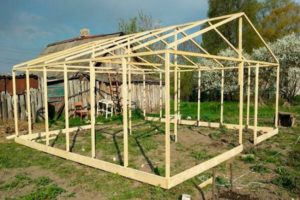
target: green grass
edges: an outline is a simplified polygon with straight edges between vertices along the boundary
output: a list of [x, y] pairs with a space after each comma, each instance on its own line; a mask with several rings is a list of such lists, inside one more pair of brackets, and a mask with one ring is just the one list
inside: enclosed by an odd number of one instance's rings
[[193, 151], [191, 152], [191, 156], [197, 160], [201, 161], [211, 158], [212, 156], [208, 154], [209, 153], [205, 150], [201, 150], [203, 151]]
[[22, 188], [26, 186], [27, 185], [32, 182], [31, 178], [28, 175], [24, 174], [17, 174], [12, 181], [9, 182], [3, 185], [0, 185], [0, 190], [11, 190], [18, 187], [18, 188]]
[[53, 200], [57, 199], [57, 197], [61, 194], [65, 192], [65, 190], [58, 186], [54, 184], [51, 184], [46, 186], [37, 188], [36, 190], [26, 195], [16, 198], [16, 200], [42, 200], [40, 199], [47, 200]]
[[[7, 170], [11, 169], [20, 171], [32, 167], [37, 167], [52, 173], [69, 184], [68, 187], [79, 187], [86, 191], [100, 193], [106, 199], [177, 199], [183, 193], [187, 193], [193, 196], [199, 192], [195, 189], [194, 182], [199, 183], [197, 177], [175, 187], [167, 191], [160, 188], [136, 182], [116, 174], [107, 173], [96, 169], [81, 165], [16, 144], [12, 141], [0, 140], [0, 170]], [[293, 197], [300, 195], [300, 150], [299, 146], [300, 142], [296, 143], [300, 132], [300, 126], [293, 128], [286, 128], [280, 129], [280, 134], [255, 147], [249, 149], [245, 149], [244, 153], [254, 155], [235, 160], [238, 164], [246, 165], [255, 172], [264, 175], [274, 174], [273, 178], [268, 183], [274, 185], [276, 190], [287, 191]], [[56, 199], [77, 197], [76, 191], [69, 191], [47, 176], [43, 176], [35, 178], [25, 173], [19, 173], [7, 182], [0, 182], [0, 192], [17, 191], [29, 186], [33, 188], [26, 194], [16, 195], [10, 199]], [[152, 143], [149, 137], [155, 134], [164, 134], [164, 125], [150, 124], [151, 122], [146, 122], [152, 127], [146, 128], [141, 128], [137, 127], [132, 137], [129, 138], [129, 142], [136, 145], [136, 138], [143, 144], [144, 149], [146, 153], [157, 148], [159, 144]], [[201, 105], [201, 119], [208, 121], [219, 121], [219, 111], [220, 107], [218, 102], [203, 102]], [[225, 122], [232, 123], [236, 123], [238, 119], [238, 104], [235, 102], [225, 102], [224, 109], [224, 116]], [[184, 118], [190, 116], [196, 120], [197, 103], [192, 103], [182, 102], [181, 107], [181, 112]], [[106, 139], [101, 131], [99, 131], [96, 138], [98, 146], [109, 153], [115, 154], [115, 149], [113, 145], [109, 146]], [[108, 125], [122, 125], [122, 116], [117, 116], [108, 119], [98, 116], [96, 122]], [[273, 121], [273, 110], [272, 105], [263, 105], [259, 112], [259, 118], [269, 118]], [[211, 158], [207, 151], [194, 151], [190, 154], [197, 160], [203, 160]], [[281, 111], [287, 111], [296, 113], [300, 113], [300, 103], [299, 105], [286, 108], [280, 108]], [[219, 131], [214, 132], [211, 137], [218, 138], [224, 134], [228, 134], [225, 126]], [[78, 118], [72, 118], [69, 123], [73, 126], [81, 125], [86, 123]], [[139, 149], [133, 145], [129, 145], [130, 156], [140, 154]], [[155, 174], [164, 175], [164, 165], [159, 166], [155, 166]], [[219, 185], [228, 186], [228, 180], [220, 177], [216, 178]], [[139, 111], [133, 113], [133, 121], [140, 122], [142, 118]], [[53, 126], [60, 127], [64, 126], [63, 117], [62, 119], [52, 122]], [[57, 142], [64, 145], [64, 136]], [[90, 140], [90, 134], [86, 134], [87, 140]], [[176, 145], [176, 149], [182, 149], [182, 146]], [[253, 113], [253, 106], [251, 106], [251, 116]], [[223, 171], [227, 177], [228, 170]], [[253, 178], [248, 176], [248, 180]], [[124, 147], [121, 144], [120, 149]], [[223, 167], [226, 165], [222, 165], [218, 167]], [[122, 137], [118, 140], [122, 141]]]

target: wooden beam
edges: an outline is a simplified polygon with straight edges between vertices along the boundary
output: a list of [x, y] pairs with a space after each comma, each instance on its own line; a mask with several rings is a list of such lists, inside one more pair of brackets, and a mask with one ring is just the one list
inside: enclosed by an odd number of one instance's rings
[[45, 124], [46, 140], [46, 145], [49, 145], [49, 122], [48, 115], [49, 117], [48, 112], [48, 92], [47, 88], [48, 90], [47, 81], [47, 68], [45, 67], [43, 67], [43, 84], [44, 100], [44, 110], [45, 110], [44, 114]]
[[[175, 53], [174, 58], [174, 90], [174, 130], [175, 142], [177, 142], [178, 138], [177, 139], [178, 125], [177, 127], [178, 121], [178, 79], [177, 62], [177, 56]], [[174, 41], [177, 41], [177, 33], [175, 30], [176, 34], [174, 36]], [[177, 50], [177, 45], [173, 48], [176, 50]]]
[[50, 137], [52, 135], [65, 134], [67, 131], [72, 132], [82, 130], [92, 129], [90, 124], [88, 125], [73, 127], [69, 128], [68, 130], [64, 128], [65, 129], [54, 130], [46, 132], [39, 132], [33, 133], [30, 135], [24, 135], [20, 136], [20, 138], [28, 140], [33, 140], [42, 138], [46, 136], [47, 136], [48, 133]]
[[267, 49], [271, 54], [273, 58], [274, 58], [277, 63], [278, 64], [279, 64], [279, 60], [278, 59], [273, 52], [269, 46], [265, 41], [258, 31], [250, 20], [247, 16], [248, 15], [243, 14], [243, 15], [250, 25], [255, 32], [263, 43]]
[[127, 85], [127, 65], [126, 60], [124, 57], [122, 60], [122, 99], [123, 117], [123, 144], [124, 150], [123, 148], [124, 158], [124, 167], [127, 167], [128, 165], [128, 109], [128, 101], [127, 94], [128, 90]]
[[197, 91], [198, 91], [197, 106], [197, 124], [199, 127], [201, 116], [201, 72], [199, 69], [198, 74], [198, 86]]
[[92, 152], [91, 157], [94, 158], [96, 157], [96, 149], [95, 145], [96, 141], [95, 128], [95, 80], [95, 67], [93, 62], [90, 62], [90, 108], [91, 126], [91, 148]]
[[[237, 13], [239, 14], [234, 14], [234, 15], [215, 24], [213, 26], [207, 27], [196, 32], [191, 34], [188, 36], [184, 38], [179, 39], [178, 41], [174, 42], [169, 45], [170, 48], [175, 46], [176, 45], [181, 44], [189, 40], [205, 33], [211, 30], [215, 27], [216, 28], [234, 20], [238, 18], [244, 14], [240, 13]], [[184, 28], [179, 30], [180, 32], [182, 31], [189, 30], [185, 28]]]
[[[132, 68], [130, 64], [126, 65], [128, 66], [128, 119], [129, 133], [131, 136], [132, 132], [132, 87], [131, 72]], [[130, 54], [131, 52], [131, 46], [129, 45], [127, 47], [127, 53]], [[131, 57], [128, 57], [127, 60], [127, 62], [130, 62], [131, 61]], [[127, 42], [129, 43], [129, 41]], [[147, 60], [146, 62], [148, 62]]]
[[249, 119], [250, 113], [250, 107], [251, 91], [251, 69], [252, 68], [248, 67], [248, 73], [247, 88], [247, 115], [246, 122], [246, 126], [247, 128], [250, 124], [250, 117]]
[[160, 78], [159, 83], [159, 99], [160, 97], [159, 102], [159, 110], [160, 112], [159, 111], [160, 115], [160, 120], [162, 117], [162, 97], [163, 99], [162, 94], [162, 87], [163, 89], [162, 84], [162, 72], [160, 72], [159, 75], [159, 80]]
[[67, 65], [64, 65], [64, 95], [65, 111], [65, 121], [66, 137], [66, 151], [70, 151], [70, 145], [69, 128], [69, 103], [68, 98], [69, 100], [68, 85], [68, 80], [69, 82], [67, 70]]
[[242, 152], [243, 148], [243, 145], [240, 145], [236, 147], [219, 155], [212, 158], [198, 165], [184, 171], [178, 174], [171, 177], [170, 179], [170, 183], [168, 187], [170, 188], [183, 182], [201, 173], [218, 165], [232, 158]]
[[[244, 73], [244, 63], [242, 60], [239, 65], [239, 103], [239, 144], [242, 144], [243, 138], [243, 95], [243, 89], [244, 77], [243, 79]], [[242, 28], [243, 23], [242, 18], [241, 16], [239, 19], [238, 42], [240, 43], [238, 43], [239, 49], [238, 47], [239, 53], [239, 59], [243, 58], [242, 57], [243, 52], [242, 39], [243, 41], [242, 34], [243, 26]]]
[[280, 66], [279, 63], [276, 69], [276, 89], [275, 104], [275, 117], [274, 124], [275, 122], [274, 127], [277, 128], [278, 128], [278, 110], [279, 104], [280, 90], [279, 86], [280, 88]]
[[221, 100], [220, 105], [221, 103], [220, 108], [220, 124], [223, 125], [224, 119], [223, 120], [224, 116], [223, 118], [224, 114], [224, 81], [225, 71], [223, 68], [221, 71], [221, 94], [220, 96]]
[[164, 177], [137, 170], [132, 168], [128, 168], [123, 166], [100, 160], [92, 158], [78, 154], [64, 151], [59, 149], [34, 142], [19, 138], [15, 138], [15, 141], [18, 143], [40, 151], [54, 155], [59, 157], [79, 163], [85, 165], [99, 169], [126, 177], [135, 180], [157, 186], [167, 189], [167, 183]]
[[165, 55], [165, 120], [166, 118], [165, 125], [165, 176], [169, 181], [170, 177], [170, 75], [169, 71], [170, 67], [170, 53], [167, 51]]
[[263, 141], [264, 141], [272, 137], [277, 134], [278, 134], [278, 128], [274, 129], [271, 131], [262, 135], [258, 136], [256, 141], [256, 145], [262, 142]]
[[[220, 123], [216, 122], [199, 121], [199, 125], [197, 120], [187, 120], [181, 119], [183, 120], [179, 121], [179, 124], [186, 125], [198, 126], [213, 128], [220, 128]], [[225, 123], [222, 125], [229, 129], [231, 129], [238, 130], [240, 126], [238, 125], [240, 124], [233, 124]], [[274, 130], [274, 127], [264, 127], [258, 126], [257, 129], [261, 132], [265, 132], [267, 133]], [[146, 117], [145, 120], [150, 121], [159, 121], [164, 122], [167, 120], [164, 118], [160, 119], [159, 117]], [[174, 119], [172, 119], [171, 118], [170, 123], [174, 123]], [[254, 129], [254, 126], [249, 126], [249, 129]], [[245, 128], [245, 124], [243, 127]]]
[[178, 115], [180, 118], [179, 120], [181, 120], [181, 71], [179, 69], [178, 71], [178, 78], [177, 76], [178, 80], [178, 96], [177, 94], [178, 98], [178, 104], [177, 108], [178, 106], [177, 110], [178, 109], [177, 113], [178, 111]]
[[143, 75], [143, 116], [146, 117], [146, 76], [144, 72]]
[[254, 108], [254, 123], [253, 138], [254, 144], [257, 144], [257, 123], [258, 107], [258, 95], [259, 91], [258, 87], [259, 81], [259, 68], [258, 65], [255, 69], [255, 91]]

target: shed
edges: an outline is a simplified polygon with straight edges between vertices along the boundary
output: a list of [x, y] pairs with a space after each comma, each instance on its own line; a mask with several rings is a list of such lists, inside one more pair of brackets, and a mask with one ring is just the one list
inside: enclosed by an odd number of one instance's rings
[[[39, 57], [41, 57], [70, 49], [79, 46], [93, 42], [124, 36], [124, 33], [118, 32], [109, 34], [91, 35], [90, 34], [88, 29], [82, 29], [80, 32], [80, 36], [49, 44], [47, 46], [40, 54]], [[114, 74], [105, 73], [96, 75], [97, 100], [104, 99], [114, 100], [115, 104], [120, 104], [121, 93], [120, 86], [122, 83], [122, 79], [121, 74]], [[89, 74], [90, 73], [80, 72], [73, 73], [69, 73], [69, 89], [71, 92], [70, 96], [74, 96], [75, 97], [71, 105], [71, 109], [76, 101], [81, 101], [85, 104], [84, 107], [87, 107], [89, 102], [81, 97], [83, 93], [88, 92], [89, 84]], [[59, 101], [63, 101], [64, 94], [63, 73], [59, 72], [48, 73], [48, 94], [49, 102], [53, 102], [53, 103], [58, 111], [60, 105]], [[140, 109], [142, 106], [142, 94], [143, 80], [143, 76], [139, 75], [132, 75], [131, 79], [133, 86], [133, 101]], [[159, 77], [150, 74], [145, 78], [146, 90], [146, 96], [154, 96], [159, 94]], [[147, 100], [150, 102], [147, 105], [146, 111], [150, 113], [159, 110], [159, 98], [152, 98]], [[116, 64], [108, 64], [104, 62], [98, 62], [94, 65], [99, 68], [108, 66], [109, 65], [119, 69], [120, 66]], [[103, 56], [117, 55], [124, 54], [126, 47], [106, 54]], [[133, 57], [133, 62], [142, 62], [138, 57]], [[114, 44], [109, 44], [109, 49], [115, 46]], [[82, 87], [85, 81], [88, 85], [86, 87]], [[118, 91], [116, 95], [114, 93], [114, 89]]]

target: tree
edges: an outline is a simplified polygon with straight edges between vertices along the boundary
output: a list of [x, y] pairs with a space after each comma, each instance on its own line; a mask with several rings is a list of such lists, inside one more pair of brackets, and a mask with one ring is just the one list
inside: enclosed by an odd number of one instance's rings
[[160, 22], [153, 19], [151, 15], [147, 15], [145, 14], [141, 11], [139, 11], [138, 15], [127, 20], [123, 19], [120, 19], [119, 22], [119, 31], [126, 33], [124, 34], [128, 34], [150, 30], [155, 29], [160, 27]]
[[[251, 21], [256, 25], [258, 21], [257, 17], [257, 13], [258, 13], [261, 7], [261, 3], [256, 0], [209, 0], [209, 5], [208, 16], [209, 18], [240, 12], [245, 12]], [[224, 43], [222, 38], [216, 33], [212, 30], [205, 34], [204, 34], [202, 38], [204, 47], [210, 52], [215, 54], [228, 47], [227, 43]], [[235, 21], [226, 24], [218, 28], [222, 33], [233, 45], [237, 46], [238, 42], [237, 37], [238, 24], [236, 19]], [[249, 27], [244, 27], [243, 32], [244, 30], [244, 39], [249, 45], [245, 46], [245, 51], [249, 52], [254, 48], [258, 47], [259, 44], [258, 39], [255, 35], [251, 34], [247, 34], [249, 31]]]
[[[269, 44], [271, 48], [275, 55], [279, 58], [280, 64], [280, 95], [287, 101], [291, 102], [300, 90], [300, 56], [299, 58], [300, 52], [300, 34], [293, 33], [282, 38], [274, 42]], [[274, 61], [271, 56], [267, 49], [264, 47], [253, 51], [252, 57], [255, 59], [269, 61]], [[273, 74], [267, 73], [259, 73], [262, 74], [269, 74], [266, 76], [261, 77], [266, 83], [270, 83], [275, 76], [275, 70], [273, 70]]]
[[262, 35], [266, 41], [272, 42], [279, 38], [280, 38], [293, 32], [296, 33], [300, 33], [300, 5], [293, 1], [289, 0], [266, 0], [263, 4], [260, 14], [260, 21], [259, 28]]

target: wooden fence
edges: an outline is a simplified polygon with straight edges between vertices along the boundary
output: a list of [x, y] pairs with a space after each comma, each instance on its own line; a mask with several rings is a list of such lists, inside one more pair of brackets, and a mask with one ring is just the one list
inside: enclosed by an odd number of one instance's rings
[[[71, 112], [74, 108], [74, 103], [81, 102], [85, 108], [88, 108], [90, 103], [90, 96], [89, 81], [85, 80], [73, 79], [75, 80], [69, 80], [69, 107]], [[44, 116], [44, 112], [43, 89], [35, 89], [31, 88], [30, 91], [31, 97], [30, 101], [31, 106], [32, 120], [34, 122], [38, 119], [43, 120]], [[146, 84], [146, 112], [151, 113], [158, 112], [159, 108], [159, 92], [160, 86], [157, 84]], [[3, 91], [0, 94], [0, 120], [7, 120], [13, 119], [13, 99], [10, 94]], [[143, 83], [133, 83], [132, 86], [132, 100], [136, 105], [137, 107], [142, 109], [143, 103]], [[107, 99], [111, 99], [109, 85], [105, 83], [99, 82], [96, 85], [96, 102], [103, 98]], [[19, 120], [27, 120], [26, 99], [26, 93], [18, 94], [18, 114]], [[63, 96], [55, 100], [49, 98], [48, 101], [54, 107], [57, 112], [63, 105]], [[164, 86], [162, 89], [163, 99], [164, 103]], [[121, 85], [118, 89], [121, 90]], [[120, 96], [121, 98], [121, 91]]]

